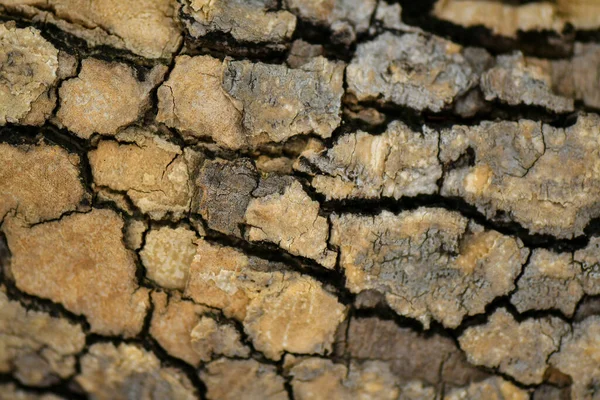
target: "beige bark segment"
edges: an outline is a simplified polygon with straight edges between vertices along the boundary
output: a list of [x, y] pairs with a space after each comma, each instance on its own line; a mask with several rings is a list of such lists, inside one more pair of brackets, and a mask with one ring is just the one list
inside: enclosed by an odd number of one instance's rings
[[199, 304], [221, 309], [226, 316], [235, 318], [241, 321], [255, 348], [270, 358], [278, 361], [284, 351], [296, 353], [321, 354], [331, 351], [335, 331], [345, 316], [346, 308], [341, 304], [313, 278], [295, 272], [280, 270], [283, 266], [245, 255], [238, 250], [211, 244], [201, 240], [198, 244], [198, 252], [190, 269], [190, 278], [184, 294]]
[[331, 148], [317, 152], [311, 149], [303, 153], [296, 165], [296, 169], [314, 176], [310, 184], [329, 199], [392, 197], [398, 199], [404, 196], [415, 196], [421, 194], [432, 194], [438, 190], [437, 182], [442, 175], [442, 168], [437, 158], [438, 150], [438, 133], [429, 129], [422, 133], [413, 131], [403, 123], [395, 121], [391, 123], [383, 134], [375, 135], [360, 131], [342, 136]]
[[570, 376], [573, 382], [571, 389], [571, 394], [573, 399], [592, 399], [597, 396], [596, 384], [600, 378], [600, 372], [598, 368], [600, 361], [600, 317], [596, 316], [592, 316], [579, 323], [574, 324], [571, 333], [564, 337], [559, 351], [552, 355], [550, 359], [550, 364], [557, 368], [562, 372]]
[[80, 179], [80, 158], [57, 146], [43, 144], [33, 145], [13, 146], [2, 143], [0, 147], [0, 209], [0, 219], [12, 211], [16, 213], [27, 222], [31, 224], [58, 218], [65, 213], [86, 208], [81, 204], [90, 198]]
[[133, 254], [124, 247], [122, 233], [123, 221], [117, 214], [108, 210], [95, 209], [85, 214], [76, 213], [55, 221], [29, 227], [20, 220], [11, 218], [2, 225], [12, 255], [9, 270], [18, 288], [30, 294], [60, 303], [71, 312], [85, 316], [90, 324], [92, 332], [107, 335], [135, 336], [141, 329], [149, 302], [147, 289], [139, 287], [135, 277], [136, 267]]
[[[26, 385], [37, 386], [48, 386], [56, 383], [62, 379], [72, 376], [75, 372], [76, 356], [85, 347], [85, 336], [80, 326], [71, 323], [64, 319], [54, 317], [42, 312], [27, 310], [18, 302], [9, 300], [1, 286], [0, 289], [0, 373], [13, 373], [16, 378]], [[0, 389], [0, 400], [2, 397], [2, 389]]]
[[514, 287], [514, 282], [527, 258], [528, 251], [519, 240], [501, 234], [495, 231], [487, 231], [456, 213], [437, 208], [420, 208], [413, 211], [406, 211], [396, 215], [386, 211], [372, 217], [348, 214], [332, 217], [333, 232], [331, 242], [340, 249], [340, 264], [345, 272], [347, 287], [354, 293], [372, 289], [384, 294], [388, 304], [400, 315], [418, 319], [427, 329], [432, 318], [449, 327], [458, 327], [464, 317], [485, 312], [485, 306], [495, 298], [509, 293]]
[[462, 196], [467, 202], [476, 206], [490, 218], [494, 218], [500, 210], [533, 233], [547, 234], [562, 238], [570, 238], [581, 235], [590, 220], [600, 215], [600, 188], [599, 181], [600, 161], [598, 143], [600, 136], [600, 118], [594, 114], [580, 114], [575, 125], [565, 128], [559, 128], [529, 120], [493, 122], [486, 122], [470, 127], [457, 125], [440, 133], [441, 147], [440, 158], [443, 163], [450, 164], [467, 154], [470, 148], [475, 156], [474, 165], [463, 165], [449, 171], [446, 175], [442, 189], [442, 196]]
[[329, 234], [329, 225], [326, 218], [319, 215], [319, 203], [311, 199], [304, 191], [299, 182], [293, 181], [291, 185], [286, 188], [283, 194], [276, 193], [259, 198], [251, 200], [246, 211], [245, 220], [250, 227], [246, 234], [250, 241], [266, 241], [274, 243], [293, 254], [313, 259], [328, 269], [335, 267], [336, 253], [327, 249], [327, 241]]
[[519, 31], [538, 31], [547, 30], [560, 32], [565, 28], [565, 24], [569, 23], [582, 30], [597, 29], [600, 25], [600, 3], [594, 0], [560, 0], [556, 2], [542, 1], [518, 5], [508, 4], [498, 1], [489, 0], [485, 1], [477, 0], [439, 0], [435, 6], [432, 14], [439, 18], [468, 27], [482, 25], [490, 29], [493, 33], [514, 38]]
[[546, 317], [538, 319], [528, 319], [521, 322], [516, 321], [505, 309], [499, 309], [490, 318], [487, 324], [468, 328], [459, 338], [460, 346], [466, 352], [468, 360], [476, 364], [498, 369], [502, 372], [527, 385], [540, 384], [548, 367], [548, 359], [550, 355], [559, 350], [562, 338], [570, 329], [569, 325], [557, 317]]
[[139, 81], [134, 70], [130, 66], [115, 62], [107, 62], [92, 58], [83, 59], [81, 70], [78, 76], [64, 82], [59, 89], [60, 107], [56, 115], [58, 123], [64, 126], [78, 136], [88, 140], [94, 132], [104, 135], [114, 135], [121, 129], [136, 121], [150, 106], [150, 91], [159, 83], [167, 68], [162, 65], [155, 66], [147, 75], [144, 81]]
[[255, 360], [232, 360], [224, 358], [211, 362], [199, 375], [207, 387], [207, 400], [236, 400], [240, 399], [255, 400], [288, 400], [288, 395], [284, 386], [284, 378], [277, 374], [275, 365], [262, 364]]
[[52, 112], [56, 103], [56, 98], [53, 88], [58, 81], [58, 50], [41, 36], [40, 31], [34, 28], [19, 29], [13, 24], [0, 24], [0, 63], [2, 67], [0, 71], [0, 126], [10, 123], [14, 123], [30, 125], [42, 125]]
[[189, 269], [196, 253], [196, 244], [197, 238], [195, 232], [188, 228], [180, 226], [174, 229], [169, 227], [164, 227], [150, 230], [145, 237], [145, 244], [140, 253], [141, 260], [147, 272], [147, 277], [155, 282], [162, 287], [169, 289], [176, 289], [183, 290], [187, 282], [189, 273]]
[[247, 357], [250, 353], [249, 348], [242, 344], [240, 334], [234, 326], [224, 323], [219, 323], [212, 318], [204, 315], [212, 312], [209, 308], [195, 304], [191, 301], [181, 299], [180, 295], [176, 293], [169, 295], [162, 292], [153, 292], [152, 297], [154, 308], [150, 329], [150, 333], [169, 354], [183, 360], [192, 365], [197, 366], [202, 362], [209, 362], [216, 356], [223, 355], [227, 357]]
[[110, 343], [99, 343], [91, 346], [89, 350], [81, 359], [81, 373], [74, 379], [92, 398], [100, 400], [128, 399], [133, 396], [137, 399], [144, 400], [164, 399], [183, 400], [192, 400], [197, 399], [196, 391], [187, 377], [178, 369], [161, 366], [160, 360], [152, 353], [131, 344], [121, 344], [117, 346]]
[[184, 0], [182, 10], [185, 17], [183, 21], [192, 37], [199, 38], [214, 32], [230, 34], [235, 40], [245, 42], [262, 43], [266, 45], [281, 44], [290, 40], [296, 27], [296, 17], [287, 11], [277, 11], [268, 9], [268, 0]]
[[190, 179], [190, 172], [198, 161], [197, 154], [192, 150], [182, 150], [177, 146], [145, 130], [131, 127], [116, 137], [123, 142], [108, 140], [100, 141], [96, 149], [89, 152], [89, 158], [95, 186], [100, 189], [104, 187], [126, 194], [140, 211], [156, 219], [170, 218], [178, 219], [189, 212], [193, 189]]
[[130, 51], [135, 54], [152, 59], [169, 58], [176, 50], [181, 40], [181, 34], [175, 19], [179, 6], [176, 0], [140, 0], [132, 2], [117, 0], [88, 1], [84, 0], [0, 0], [0, 5], [5, 6], [8, 10], [19, 12], [36, 21], [42, 21], [52, 23], [61, 29], [87, 41], [88, 45], [95, 46], [106, 45]]

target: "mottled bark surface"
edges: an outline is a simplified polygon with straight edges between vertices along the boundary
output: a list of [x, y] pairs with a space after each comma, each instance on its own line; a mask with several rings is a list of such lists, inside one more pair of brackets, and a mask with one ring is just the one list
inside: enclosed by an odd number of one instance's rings
[[120, 399], [483, 400], [600, 400], [600, 0], [521, 1], [517, 0], [105, 0], [0, 0], [0, 400]]

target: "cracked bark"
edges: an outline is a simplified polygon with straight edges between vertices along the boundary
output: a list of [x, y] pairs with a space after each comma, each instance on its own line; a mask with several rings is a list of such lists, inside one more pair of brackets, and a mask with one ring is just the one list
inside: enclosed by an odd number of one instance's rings
[[593, 399], [599, 395], [600, 265], [599, 86], [600, 23], [595, 1], [536, 2], [445, 0], [421, 2], [377, 0], [276, 1], [266, 0], [145, 0], [132, 4], [110, 0], [82, 4], [72, 0], [0, 1], [0, 399], [124, 398], [223, 399]]

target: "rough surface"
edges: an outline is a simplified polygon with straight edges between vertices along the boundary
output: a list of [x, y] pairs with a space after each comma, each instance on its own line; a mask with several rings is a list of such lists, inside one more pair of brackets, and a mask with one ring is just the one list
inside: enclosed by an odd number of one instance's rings
[[273, 264], [257, 258], [249, 257], [234, 249], [211, 244], [205, 241], [199, 241], [198, 252], [190, 269], [190, 278], [184, 293], [196, 302], [207, 306], [221, 309], [225, 315], [241, 321], [255, 348], [270, 358], [279, 360], [284, 350], [295, 353], [324, 353], [330, 351], [336, 329], [345, 316], [345, 307], [340, 304], [334, 296], [323, 289], [319, 283], [312, 278], [293, 272], [280, 271], [277, 264]]
[[332, 31], [331, 41], [348, 45], [356, 40], [357, 35], [365, 33], [368, 29], [370, 24], [370, 20], [377, 4], [377, 0], [284, 0], [284, 6], [299, 17], [299, 18], [312, 24], [328, 27]]
[[218, 0], [214, 1], [204, 0], [183, 0], [183, 7], [184, 22], [191, 36], [197, 38], [213, 33], [222, 33], [230, 35], [236, 40], [241, 42], [262, 43], [269, 45], [275, 45], [284, 43], [290, 40], [296, 27], [296, 17], [287, 11], [279, 11], [271, 9], [272, 2], [268, 0]]
[[346, 286], [355, 293], [371, 289], [381, 292], [392, 309], [400, 315], [418, 319], [425, 327], [429, 327], [431, 319], [439, 320], [446, 327], [457, 327], [465, 316], [483, 313], [487, 304], [495, 298], [509, 293], [514, 287], [514, 281], [526, 260], [528, 252], [519, 241], [494, 231], [487, 231], [456, 213], [437, 208], [422, 208], [395, 215], [386, 211], [374, 216], [338, 215], [332, 217], [332, 243], [340, 248], [340, 264], [346, 274]]
[[74, 154], [70, 154], [62, 148], [41, 143], [37, 145], [12, 146], [0, 142], [0, 158], [2, 162], [0, 169], [0, 217], [4, 218], [8, 214], [16, 213], [28, 223], [35, 223], [58, 218], [65, 213], [85, 208], [84, 201], [89, 200], [89, 196], [80, 180], [79, 170], [80, 158]]
[[176, 289], [183, 290], [187, 282], [189, 270], [191, 264], [196, 253], [196, 244], [197, 239], [196, 234], [193, 230], [183, 227], [179, 227], [174, 229], [169, 227], [163, 227], [151, 230], [146, 234], [144, 246], [140, 253], [140, 257], [143, 264], [146, 269], [148, 278], [155, 282], [162, 287], [169, 289]]
[[354, 58], [347, 68], [348, 92], [356, 96], [359, 101], [382, 101], [413, 108], [420, 111], [427, 110], [438, 112], [450, 105], [454, 100], [476, 84], [477, 76], [463, 55], [461, 46], [435, 36], [428, 37], [417, 33], [412, 33], [399, 36], [386, 32], [369, 42], [359, 44]]
[[502, 372], [525, 384], [537, 384], [541, 383], [548, 365], [547, 361], [550, 355], [560, 349], [561, 339], [569, 330], [568, 325], [558, 318], [552, 317], [546, 317], [539, 319], [527, 319], [521, 322], [516, 321], [506, 310], [501, 308], [494, 313], [485, 325], [469, 328], [459, 338], [460, 346], [466, 353], [469, 360], [475, 364], [498, 369]]
[[395, 377], [389, 369], [387, 364], [375, 361], [368, 361], [362, 364], [351, 364], [349, 368], [343, 364], [335, 364], [330, 360], [318, 358], [310, 358], [298, 360], [286, 358], [286, 363], [289, 370], [288, 374], [292, 377], [292, 386], [294, 398], [301, 400], [316, 399], [384, 399], [394, 400], [399, 398], [401, 391]]
[[89, 152], [89, 159], [96, 187], [105, 188], [126, 194], [140, 211], [147, 214], [156, 219], [161, 219], [169, 216], [176, 219], [189, 212], [193, 190], [190, 181], [190, 170], [194, 167], [196, 160], [191, 152], [184, 152], [179, 147], [146, 131], [133, 128], [126, 131], [118, 137], [122, 142], [111, 140], [100, 141], [96, 149]]
[[196, 393], [191, 383], [187, 377], [175, 369], [161, 366], [160, 360], [152, 353], [133, 345], [125, 344], [115, 345], [108, 343], [99, 343], [91, 346], [88, 353], [83, 356], [81, 362], [81, 373], [75, 378], [78, 384], [96, 399], [133, 398], [147, 400], [159, 398], [182, 399], [196, 399]]
[[134, 70], [125, 64], [105, 62], [97, 59], [90, 58], [82, 61], [82, 66], [78, 76], [64, 82], [59, 89], [60, 107], [57, 113], [57, 118], [59, 123], [82, 138], [89, 138], [92, 134], [97, 133], [104, 135], [114, 135], [122, 128], [128, 126], [142, 116], [143, 112], [150, 106], [150, 91], [158, 83], [165, 71], [164, 66], [158, 66], [147, 74], [146, 80], [140, 82], [137, 78]]
[[392, 372], [403, 386], [415, 381], [422, 382], [427, 386], [440, 387], [444, 385], [463, 386], [473, 381], [479, 381], [489, 376], [484, 372], [477, 369], [466, 361], [465, 355], [460, 350], [452, 339], [435, 334], [420, 334], [409, 328], [398, 327], [392, 320], [382, 320], [371, 316], [371, 318], [355, 318], [351, 320], [347, 333], [345, 348], [337, 350], [336, 355], [349, 357], [358, 360], [379, 360], [389, 364]]
[[597, 29], [600, 25], [600, 18], [598, 12], [600, 6], [596, 1], [578, 0], [560, 0], [556, 2], [544, 1], [521, 4], [489, 0], [441, 0], [436, 2], [433, 14], [440, 19], [447, 20], [459, 25], [468, 26], [484, 26], [490, 29], [495, 34], [506, 36], [515, 36], [520, 31], [554, 30], [560, 32], [565, 28], [565, 24], [569, 23], [580, 29]]
[[568, 316], [572, 316], [576, 307], [584, 293], [581, 281], [582, 275], [581, 264], [573, 262], [573, 255], [568, 253], [556, 253], [541, 249], [535, 249], [532, 254], [524, 272], [517, 282], [517, 290], [510, 299], [520, 313], [530, 310], [547, 310], [556, 309]]
[[116, 399], [581, 400], [600, 398], [598, 337], [600, 333], [600, 2], [596, 0], [139, 0], [0, 0], [0, 400]]
[[573, 100], [553, 94], [551, 84], [551, 76], [533, 63], [526, 60], [521, 53], [498, 56], [494, 67], [485, 72], [481, 77], [481, 88], [487, 101], [497, 99], [510, 105], [519, 105], [540, 106], [558, 113], [573, 111], [574, 105]]
[[207, 398], [210, 400], [232, 400], [242, 398], [252, 400], [256, 399], [275, 400], [288, 400], [288, 395], [284, 386], [284, 379], [277, 374], [275, 366], [267, 364], [262, 364], [255, 360], [231, 360], [223, 358], [210, 363], [200, 375], [207, 387]]
[[0, 24], [0, 62], [3, 66], [0, 70], [0, 126], [10, 123], [20, 123], [30, 125], [41, 125], [51, 113], [56, 103], [55, 93], [51, 90], [58, 80], [57, 72], [59, 67], [58, 50], [41, 36], [39, 31], [33, 28], [19, 29], [12, 25], [6, 24]]
[[474, 383], [473, 383], [466, 387], [462, 388], [452, 389], [444, 396], [444, 400], [461, 400], [465, 399], [474, 400], [527, 400], [531, 398], [528, 392], [505, 380], [499, 377], [493, 377], [483, 381]]
[[596, 145], [600, 132], [598, 125], [598, 116], [593, 114], [579, 116], [575, 124], [566, 128], [558, 128], [525, 119], [515, 122], [484, 122], [473, 127], [457, 126], [440, 133], [441, 143], [440, 159], [445, 163], [453, 163], [470, 150], [476, 156], [473, 164], [454, 168], [447, 173], [442, 190], [442, 195], [462, 197], [492, 219], [501, 211], [533, 233], [549, 234], [561, 238], [569, 238], [581, 235], [591, 219], [599, 215], [598, 198], [600, 191], [598, 186]]
[[281, 142], [295, 135], [313, 133], [324, 138], [330, 137], [341, 121], [341, 99], [343, 92], [343, 81], [344, 65], [339, 62], [333, 62], [321, 57], [317, 57], [296, 69], [290, 69], [284, 66], [244, 61], [233, 61], [228, 63], [223, 78], [223, 89], [240, 104], [243, 111], [242, 124], [250, 143]]
[[52, 317], [44, 312], [28, 311], [18, 302], [9, 300], [1, 287], [0, 289], [0, 372], [5, 373], [12, 372], [17, 379], [26, 385], [39, 386], [48, 386], [54, 384], [62, 378], [66, 378], [74, 374], [76, 361], [75, 355], [82, 350], [85, 344], [85, 336], [80, 326], [72, 324], [64, 319]]
[[435, 193], [438, 189], [437, 182], [442, 175], [442, 169], [437, 157], [438, 151], [438, 133], [433, 131], [415, 132], [403, 124], [393, 122], [382, 135], [372, 135], [362, 131], [341, 136], [331, 148], [317, 152], [310, 150], [303, 154], [297, 169], [315, 176], [312, 179], [311, 184], [319, 193], [323, 193], [327, 199], [366, 198], [392, 197], [398, 199], [404, 196], [412, 196]]
[[8, 269], [18, 288], [25, 292], [63, 304], [65, 308], [75, 313], [84, 315], [90, 324], [93, 332], [110, 335], [134, 336], [141, 330], [146, 310], [149, 304], [148, 290], [139, 287], [135, 279], [135, 264], [133, 256], [124, 246], [122, 239], [123, 220], [115, 213], [108, 210], [95, 209], [85, 214], [76, 213], [55, 221], [29, 227], [17, 218], [8, 220], [2, 225], [12, 256]]
[[122, 2], [118, 0], [107, 0], [92, 3], [79, 0], [1, 0], [0, 5], [12, 12], [21, 13], [35, 20], [41, 20], [51, 23], [59, 28], [84, 40], [91, 46], [99, 46], [106, 45], [121, 49], [127, 50], [135, 54], [153, 59], [160, 58], [166, 58], [175, 52], [181, 40], [180, 33], [176, 23], [173, 18], [178, 8], [177, 2], [170, 0], [141, 0], [131, 4]]
[[[319, 215], [319, 203], [311, 199], [306, 193], [298, 181], [292, 181], [291, 184], [284, 186], [283, 193], [279, 192], [269, 193], [256, 199], [251, 200], [245, 214], [245, 223], [250, 227], [247, 231], [247, 236], [250, 241], [265, 241], [272, 242], [293, 254], [313, 259], [326, 268], [333, 268], [335, 264], [336, 253], [327, 249], [326, 245], [329, 234], [329, 225], [326, 219]], [[287, 221], [283, 226], [279, 221]], [[266, 186], [265, 190], [270, 192], [270, 188]], [[260, 192], [262, 188], [260, 186], [256, 190]]]
[[564, 373], [568, 374], [574, 382], [571, 390], [571, 394], [574, 399], [595, 399], [598, 395], [597, 383], [600, 378], [598, 367], [598, 363], [600, 359], [600, 317], [594, 316], [574, 325], [572, 332], [563, 338], [560, 350], [550, 357], [550, 363]]

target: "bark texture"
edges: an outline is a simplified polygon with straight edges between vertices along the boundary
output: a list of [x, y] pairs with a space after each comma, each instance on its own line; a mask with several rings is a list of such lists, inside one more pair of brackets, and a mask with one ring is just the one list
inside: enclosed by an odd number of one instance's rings
[[600, 7], [599, 0], [518, 1], [514, 0], [99, 0], [0, 0], [0, 400], [120, 399], [375, 400], [600, 400]]

